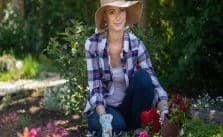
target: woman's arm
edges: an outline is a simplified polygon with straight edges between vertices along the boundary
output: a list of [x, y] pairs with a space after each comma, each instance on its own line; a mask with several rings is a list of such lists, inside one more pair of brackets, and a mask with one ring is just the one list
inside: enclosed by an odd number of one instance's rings
[[154, 89], [156, 94], [158, 95], [158, 109], [160, 110], [167, 109], [167, 101], [168, 97], [167, 93], [160, 84], [157, 78], [153, 68], [152, 65], [149, 54], [142, 41], [139, 42], [138, 59], [138, 64], [141, 68], [146, 69], [148, 73], [149, 73], [152, 80], [153, 86], [154, 84], [155, 89]]
[[140, 41], [138, 55], [138, 62], [140, 67], [147, 70], [148, 74], [149, 73], [152, 80], [152, 82], [154, 86], [155, 94], [159, 95], [158, 96], [158, 102], [155, 103], [157, 103], [157, 107], [160, 112], [160, 119], [161, 125], [164, 122], [165, 116], [168, 112], [168, 102], [167, 104], [168, 97], [167, 93], [160, 84], [156, 76], [153, 68], [152, 65], [149, 54], [144, 45], [142, 41]]
[[85, 53], [87, 66], [88, 82], [88, 86], [90, 93], [89, 92], [90, 97], [89, 101], [92, 107], [96, 109], [96, 111], [98, 114], [102, 114], [105, 113], [105, 100], [104, 98], [105, 88], [102, 87], [102, 82], [100, 73], [98, 56], [96, 53], [96, 51], [92, 51], [95, 49], [94, 46], [97, 46], [95, 42], [89, 38], [89, 39], [86, 40], [85, 45]]

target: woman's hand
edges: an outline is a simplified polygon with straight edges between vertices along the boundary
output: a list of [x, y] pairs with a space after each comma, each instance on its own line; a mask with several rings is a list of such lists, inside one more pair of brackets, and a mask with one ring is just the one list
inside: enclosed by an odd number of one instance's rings
[[96, 112], [98, 113], [99, 117], [99, 123], [101, 124], [102, 128], [102, 137], [112, 137], [112, 126], [111, 124], [113, 117], [111, 114], [106, 114], [105, 107], [102, 105], [98, 105], [96, 108]]
[[161, 125], [164, 123], [164, 119], [165, 120], [168, 113], [168, 110], [164, 110], [160, 112], [160, 121]]
[[113, 117], [111, 114], [102, 114], [101, 116], [100, 114], [99, 123], [101, 124], [102, 128], [102, 137], [112, 137], [112, 125], [111, 124]]
[[96, 111], [98, 115], [101, 115], [106, 113], [105, 108], [103, 105], [100, 105], [96, 106]]
[[158, 108], [160, 112], [160, 121], [161, 125], [162, 125], [165, 119], [167, 114], [168, 114], [168, 107], [167, 100], [161, 100], [158, 104]]

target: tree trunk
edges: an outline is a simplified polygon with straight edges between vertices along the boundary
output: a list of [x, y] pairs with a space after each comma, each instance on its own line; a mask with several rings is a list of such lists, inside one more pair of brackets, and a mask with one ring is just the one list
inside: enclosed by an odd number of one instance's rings
[[0, 0], [0, 22], [2, 20], [3, 16], [3, 0]]
[[142, 0], [143, 8], [142, 15], [141, 24], [145, 29], [147, 24], [148, 18], [147, 13], [148, 9], [147, 11], [148, 5], [148, 0]]
[[24, 0], [19, 0], [19, 6], [22, 13], [23, 16], [24, 14]]

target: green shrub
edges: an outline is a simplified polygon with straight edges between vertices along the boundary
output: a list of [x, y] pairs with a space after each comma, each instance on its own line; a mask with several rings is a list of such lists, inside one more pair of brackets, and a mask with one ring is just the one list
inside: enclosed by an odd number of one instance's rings
[[24, 55], [28, 53], [32, 53], [32, 55], [36, 55], [40, 53], [44, 49], [45, 49], [50, 38], [54, 36], [59, 32], [63, 31], [69, 23], [71, 19], [80, 20], [86, 23], [90, 24], [94, 24], [94, 18], [91, 14], [95, 12], [98, 4], [99, 6], [99, 1], [79, 0], [72, 1], [70, 0], [57, 1], [53, 0], [32, 0], [24, 1], [23, 6], [16, 9], [13, 4], [18, 2], [8, 0], [1, 2], [3, 11], [0, 15], [4, 18], [0, 22], [0, 53], [4, 51], [8, 52], [12, 50], [18, 55]]
[[38, 62], [31, 57], [31, 55], [28, 55], [26, 58], [25, 56], [23, 69], [22, 72], [22, 76], [20, 77], [25, 78], [32, 78], [37, 76], [39, 72], [39, 66]]
[[2, 55], [4, 56], [0, 57], [0, 72], [10, 72], [16, 70], [16, 60], [13, 56], [9, 55]]
[[19, 68], [17, 68], [16, 63], [17, 62], [14, 56], [9, 54], [5, 54], [1, 57], [0, 58], [0, 81], [6, 81], [14, 79], [19, 79], [21, 76], [21, 69]]
[[0, 101], [0, 111], [2, 111], [2, 110], [7, 108], [10, 103], [12, 99], [11, 94], [6, 94]]
[[22, 128], [28, 126], [30, 124], [31, 124], [32, 119], [31, 118], [29, 115], [25, 114], [21, 114], [20, 116], [19, 114], [19, 119], [17, 127], [20, 128]]
[[12, 72], [5, 72], [0, 74], [0, 81], [5, 81], [16, 80], [20, 78], [20, 74], [15, 72], [16, 71]]
[[[10, 69], [12, 70], [7, 72], [8, 71], [2, 72], [0, 74], [0, 81], [5, 81], [21, 79], [32, 78], [36, 78], [38, 76], [39, 72], [39, 63], [30, 55], [27, 56], [22, 60], [21, 61], [17, 60], [12, 56], [10, 55], [6, 55], [8, 56], [4, 56], [5, 59], [5, 57], [9, 57], [13, 59], [13, 64], [12, 63], [8, 63], [11, 64], [7, 66], [9, 70]], [[17, 66], [16, 68], [16, 63], [17, 65], [19, 61], [21, 63], [20, 65], [22, 66]], [[15, 69], [10, 68], [13, 66], [14, 68]], [[2, 66], [6, 66], [4, 65], [0, 66], [3, 68]], [[17, 67], [21, 67], [22, 68], [17, 68]], [[6, 58], [8, 59], [10, 58]]]
[[[40, 54], [38, 57], [37, 62], [38, 60], [39, 66], [39, 72], [41, 72], [43, 74], [49, 72], [57, 72], [58, 71], [56, 67], [55, 68], [56, 65], [53, 61], [46, 56], [47, 55]], [[41, 79], [41, 76], [40, 77]]]
[[22, 16], [23, 15], [19, 12], [15, 12], [17, 11], [13, 10], [13, 5], [10, 3], [8, 3], [6, 7], [6, 9], [4, 9], [4, 17], [1, 21], [0, 19], [0, 54], [4, 53], [4, 52], [8, 53], [12, 51], [14, 51], [19, 54], [24, 53], [25, 49], [25, 32], [23, 28], [24, 28], [24, 24]]
[[44, 90], [43, 100], [43, 104], [46, 109], [52, 111], [61, 111], [62, 109], [61, 96], [62, 96], [66, 93], [63, 93], [67, 91], [62, 87], [55, 87], [51, 88], [47, 88], [46, 90]]
[[148, 12], [149, 21], [146, 27], [146, 31], [144, 31], [139, 27], [135, 30], [140, 38], [144, 40], [148, 49], [149, 49], [153, 64], [159, 78], [163, 83], [164, 86], [168, 88], [168, 91], [185, 93], [196, 96], [199, 93], [209, 92], [211, 96], [222, 95], [223, 85], [222, 87], [223, 73], [223, 63], [222, 59], [223, 55], [222, 46], [223, 42], [222, 37], [222, 31], [223, 27], [221, 19], [221, 11], [223, 10], [222, 1], [214, 0], [204, 0], [190, 1], [184, 0], [180, 1], [174, 0], [164, 0], [162, 1], [152, 0], [148, 2], [149, 7]]
[[203, 121], [196, 119], [192, 119], [187, 121], [186, 122], [183, 127], [184, 131], [184, 133], [183, 137], [222, 137], [223, 135], [223, 126], [221, 125], [219, 125], [211, 123], [204, 123]]
[[62, 77], [68, 80], [67, 89], [62, 97], [61, 100], [62, 105], [65, 110], [66, 114], [69, 114], [75, 112], [81, 112], [83, 109], [85, 103], [86, 97], [86, 93], [87, 93], [85, 89], [86, 87], [86, 65], [84, 51], [84, 44], [87, 37], [88, 35], [89, 37], [89, 32], [93, 32], [93, 29], [88, 27], [77, 21], [72, 21], [72, 22], [71, 26], [66, 28], [65, 32], [59, 33], [57, 37], [51, 38], [51, 39], [47, 48], [46, 51], [55, 62], [56, 66], [58, 69]]

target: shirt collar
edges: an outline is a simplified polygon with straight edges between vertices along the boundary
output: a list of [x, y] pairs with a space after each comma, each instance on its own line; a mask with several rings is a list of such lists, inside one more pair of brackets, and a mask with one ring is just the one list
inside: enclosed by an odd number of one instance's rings
[[126, 53], [127, 52], [130, 50], [130, 40], [128, 31], [127, 28], [124, 32], [124, 40], [123, 38], [124, 42], [123, 45], [124, 43], [123, 48], [123, 49]]
[[[105, 31], [101, 32], [101, 34], [99, 38], [100, 39], [98, 45], [99, 43], [99, 47], [102, 52], [106, 47], [107, 43], [107, 39], [108, 33], [106, 29]], [[130, 47], [130, 41], [129, 34], [127, 29], [125, 29], [124, 32], [124, 37], [123, 38], [124, 42], [123, 45], [124, 43], [123, 47], [123, 51], [128, 52], [130, 49], [129, 45]]]

